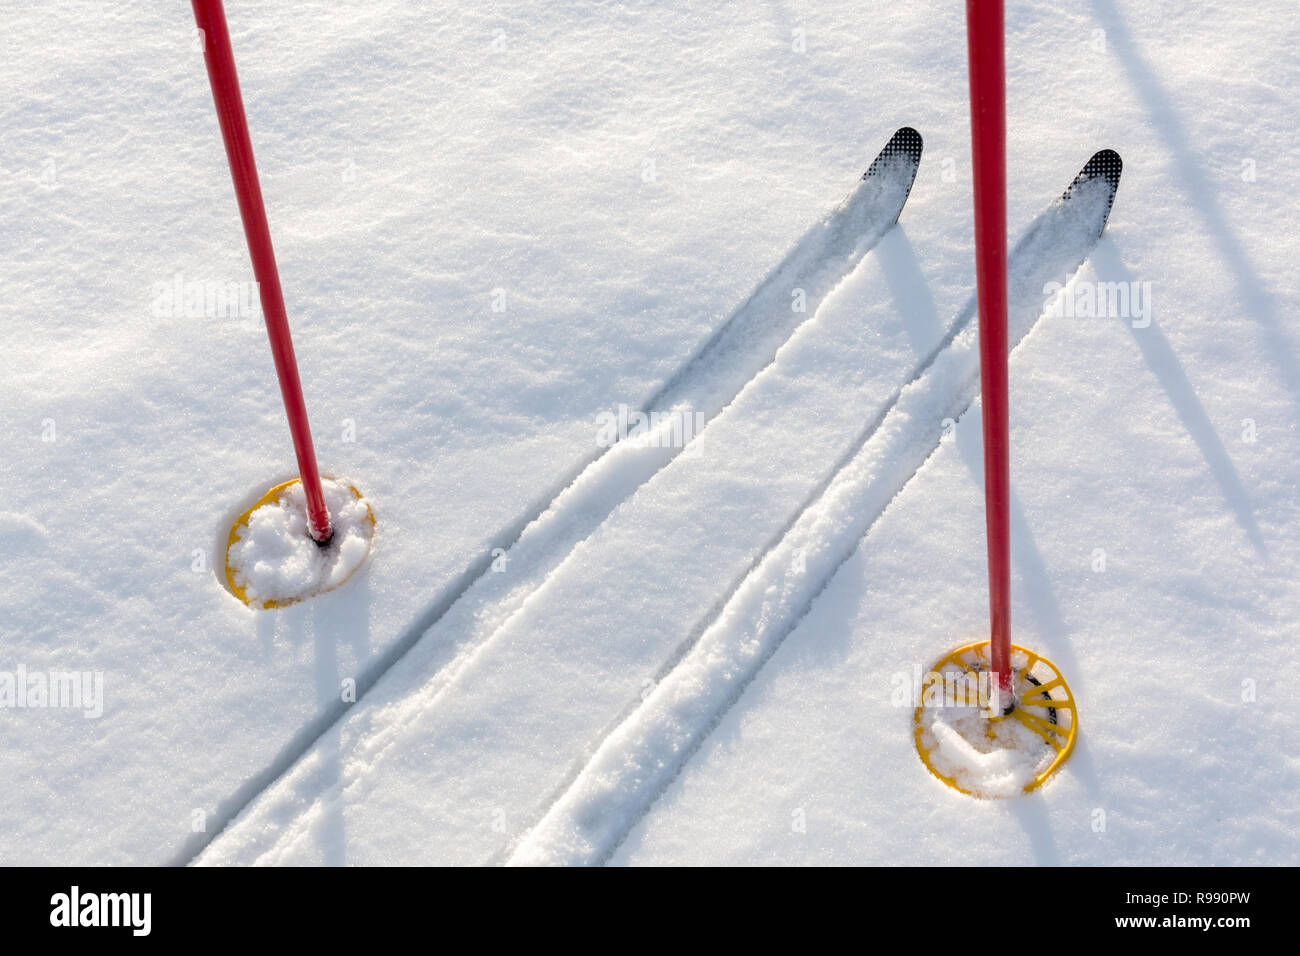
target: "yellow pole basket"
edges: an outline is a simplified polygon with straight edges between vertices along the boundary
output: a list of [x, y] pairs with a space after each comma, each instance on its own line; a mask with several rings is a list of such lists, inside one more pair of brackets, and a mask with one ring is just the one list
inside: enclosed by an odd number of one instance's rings
[[[226, 542], [225, 577], [228, 588], [235, 597], [248, 606], [255, 609], [272, 609], [285, 607], [338, 588], [348, 581], [365, 563], [368, 557], [375, 527], [375, 516], [370, 504], [366, 501], [366, 514], [363, 522], [366, 553], [346, 574], [331, 579], [328, 585], [306, 593], [283, 599], [257, 599], [249, 597], [246, 586], [238, 582], [238, 574], [231, 562], [231, 550], [239, 541], [243, 530], [248, 528], [251, 515], [260, 508], [281, 502], [295, 485], [301, 484], [300, 479], [295, 478], [274, 486], [238, 517], [231, 526]], [[359, 501], [365, 500], [356, 486], [347, 483], [346, 488]], [[326, 475], [326, 480], [337, 481]]]
[[1037, 789], [1066, 762], [1074, 747], [1078, 730], [1077, 704], [1062, 673], [1050, 660], [1016, 645], [1010, 645], [1015, 704], [1005, 715], [990, 707], [997, 680], [991, 665], [990, 641], [967, 644], [940, 658], [922, 680], [922, 693], [913, 715], [915, 747], [922, 762], [944, 784], [962, 793], [982, 798], [1000, 798]]

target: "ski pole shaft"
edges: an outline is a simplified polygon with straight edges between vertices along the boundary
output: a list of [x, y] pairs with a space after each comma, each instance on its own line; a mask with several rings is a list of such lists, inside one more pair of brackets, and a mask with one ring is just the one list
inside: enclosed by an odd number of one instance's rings
[[276, 263], [235, 66], [228, 28], [221, 0], [191, 0], [204, 48], [204, 56], [254, 273], [258, 286], [266, 327], [307, 503], [309, 531], [316, 542], [326, 543], [333, 533], [325, 503]]
[[992, 666], [1003, 702], [1011, 700], [1010, 643], [1010, 568], [1006, 217], [1004, 36], [1003, 0], [966, 0], [972, 139], [975, 239], [979, 327], [986, 522], [990, 602], [990, 634]]

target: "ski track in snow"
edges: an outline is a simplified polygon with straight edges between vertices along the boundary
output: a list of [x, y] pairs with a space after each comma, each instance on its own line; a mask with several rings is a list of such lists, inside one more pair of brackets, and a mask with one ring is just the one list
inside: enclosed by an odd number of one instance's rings
[[[618, 440], [578, 465], [556, 486], [544, 492], [523, 516], [497, 536], [486, 555], [472, 563], [392, 647], [357, 679], [356, 698], [358, 702], [402, 660], [411, 663], [402, 678], [409, 694], [426, 685], [426, 675], [434, 670], [434, 694], [453, 683], [518, 609], [614, 509], [690, 445], [656, 444], [652, 432], [648, 441]], [[841, 203], [814, 223], [749, 296], [640, 409], [646, 415], [678, 410], [701, 415], [706, 426], [754, 379], [772, 364], [781, 346], [807, 321], [898, 220], [916, 174], [916, 162], [890, 149], [910, 142], [900, 129]], [[187, 842], [178, 855], [178, 863], [193, 862], [248, 807], [357, 705], [353, 703], [330, 707], [300, 732], [270, 766], [253, 777], [216, 811], [214, 827]], [[440, 643], [421, 640], [435, 627], [461, 638]], [[489, 573], [502, 555], [514, 572], [506, 577]], [[803, 289], [805, 309], [797, 312], [791, 305], [791, 291]]]
[[[959, 418], [976, 398], [978, 387], [976, 300], [972, 297], [943, 341], [896, 394], [814, 501], [791, 520], [789, 532], [764, 554], [756, 569], [731, 593], [725, 607], [673, 671], [624, 722], [603, 740], [592, 758], [536, 826], [516, 846], [507, 863], [514, 865], [603, 864], [676, 776], [784, 640], [798, 626], [844, 562], [854, 553], [885, 509], [940, 445], [942, 422]], [[1086, 207], [1057, 202], [1033, 223], [1011, 253], [1009, 268], [1009, 346], [1014, 349], [1044, 310], [1043, 285], [1072, 278], [1094, 244], [1110, 208], [1101, 181], [1084, 184]]]
[[[878, 413], [796, 507], [730, 584], [689, 636], [661, 663], [657, 678], [672, 674], [664, 686], [679, 686], [682, 674], [693, 674], [692, 666], [672, 670], [688, 653], [692, 658], [710, 645], [700, 637], [715, 632], [725, 608], [744, 598], [743, 590], [752, 590], [754, 579], [764, 580], [764, 572], [779, 555], [789, 552], [791, 535], [810, 519], [820, 529], [824, 525], [816, 518], [826, 510], [818, 501], [845, 482], [835, 476], [849, 467], [853, 474], [880, 461], [896, 491], [930, 453], [908, 455], [913, 429], [902, 428], [902, 439], [893, 423], [901, 416], [921, 417], [926, 424], [940, 421], [935, 402], [956, 416], [971, 399], [976, 371], [971, 347], [973, 303], [963, 310], [943, 337], [911, 371], [895, 378], [913, 383], [903, 390], [896, 389], [880, 404]], [[391, 703], [370, 715], [366, 737], [353, 751], [362, 767], [341, 784], [327, 784], [319, 799], [328, 802], [366, 803], [358, 788], [374, 787], [373, 768], [403, 743], [411, 743], [412, 732], [402, 727], [411, 721], [412, 708], [417, 719], [437, 706], [456, 679], [482, 661], [495, 630], [487, 640], [470, 639], [449, 666], [442, 667], [431, 680], [423, 677], [430, 670], [422, 666], [405, 666], [387, 680], [383, 698]], [[1017, 309], [1012, 318], [1013, 342], [1023, 335], [1042, 310], [1042, 284], [1048, 280], [1068, 278], [1085, 256], [1104, 214], [1091, 217], [1078, 215], [1076, 203], [1063, 215], [1058, 204], [1037, 220], [1013, 251], [1013, 292]], [[528, 826], [543, 821], [536, 834], [545, 834], [590, 773], [583, 762], [584, 741], [574, 741], [568, 752], [578, 753], [580, 758], [537, 809]], [[510, 591], [510, 600], [496, 605], [464, 602], [445, 623], [473, 627], [476, 614], [490, 625], [519, 612], [525, 600], [538, 593], [537, 589], [529, 591], [531, 576]], [[605, 720], [587, 753], [609, 754], [613, 747], [615, 761], [627, 757], [616, 745], [624, 726], [638, 722], [640, 698], [636, 697]], [[304, 791], [316, 789], [316, 769], [310, 766], [295, 771], [298, 787], [291, 780], [286, 788], [291, 807], [283, 807], [284, 792], [258, 806], [259, 813], [281, 818], [284, 813], [292, 814]], [[290, 847], [312, 827], [311, 814], [305, 814], [279, 830], [277, 843], [281, 851], [255, 851], [263, 862], [278, 859], [286, 846]], [[824, 567], [826, 554], [816, 555], [805, 580], [816, 583], [830, 578], [838, 561]], [[966, 376], [964, 388], [934, 395], [933, 379], [953, 374]], [[832, 546], [856, 543], [861, 533], [831, 538]], [[249, 846], [239, 847], [247, 832], [226, 841], [235, 844], [235, 853], [247, 852]], [[513, 847], [505, 844], [492, 856], [498, 860], [506, 859]], [[560, 516], [573, 513], [561, 501], [555, 510]], [[254, 832], [254, 845], [261, 839], [256, 823], [243, 829]], [[536, 840], [526, 836], [524, 858]], [[432, 650], [446, 642], [426, 642]]]

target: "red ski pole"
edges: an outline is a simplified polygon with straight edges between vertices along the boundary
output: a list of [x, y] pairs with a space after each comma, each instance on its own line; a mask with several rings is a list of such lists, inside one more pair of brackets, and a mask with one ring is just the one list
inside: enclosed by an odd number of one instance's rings
[[984, 477], [989, 581], [991, 662], [998, 684], [998, 698], [1004, 710], [1013, 705], [1010, 658], [1010, 570], [1006, 214], [1004, 36], [1003, 0], [966, 0], [972, 139], [975, 238], [984, 456]]
[[252, 264], [259, 291], [265, 322], [303, 486], [306, 495], [309, 531], [316, 543], [326, 545], [333, 534], [325, 503], [279, 278], [234, 61], [222, 0], [191, 0], [204, 48], [205, 61]]

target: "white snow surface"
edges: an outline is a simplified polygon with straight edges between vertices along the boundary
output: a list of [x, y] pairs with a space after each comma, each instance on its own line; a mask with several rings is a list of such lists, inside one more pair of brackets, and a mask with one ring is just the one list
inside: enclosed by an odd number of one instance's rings
[[228, 564], [237, 586], [243, 589], [250, 604], [294, 601], [334, 589], [355, 573], [369, 554], [374, 527], [370, 506], [347, 483], [322, 478], [322, 491], [333, 531], [328, 546], [322, 549], [309, 535], [306, 497], [302, 482], [294, 483], [272, 500], [253, 509], [228, 550]]
[[[341, 588], [277, 611], [251, 611], [222, 586], [225, 537], [233, 520], [294, 466], [261, 317], [173, 299], [175, 287], [238, 289], [252, 278], [189, 8], [68, 3], [0, 11], [2, 335], [7, 362], [0, 388], [0, 672], [103, 674], [103, 716], [61, 706], [0, 708], [0, 863], [1224, 864], [1300, 862], [1296, 621], [1300, 619], [1300, 233], [1295, 220], [1300, 24], [1286, 0], [1215, 6], [1151, 0], [1008, 4], [1009, 229], [1014, 242], [1099, 147], [1117, 148], [1126, 165], [1108, 230], [1063, 292], [1070, 301], [1137, 282], [1145, 314], [1091, 318], [1048, 313], [1047, 267], [1013, 282], [1012, 425], [1013, 639], [1055, 660], [1080, 703], [1080, 742], [1069, 762], [1035, 794], [980, 802], [943, 787], [919, 761], [895, 682], [987, 628], [979, 419], [968, 316], [973, 282], [965, 49], [961, 5], [629, 3], [611, 5], [340, 2], [322, 11], [230, 0], [227, 10], [322, 470], [356, 481], [378, 517], [374, 556]], [[902, 219], [867, 251], [839, 249], [824, 276], [792, 268], [793, 255], [900, 125], [919, 129], [926, 151]], [[643, 405], [669, 385], [675, 407], [708, 423], [685, 449], [640, 442], [600, 447], [600, 416]], [[690, 362], [734, 315], [757, 333]], [[807, 313], [792, 311], [794, 275], [810, 275]]]

